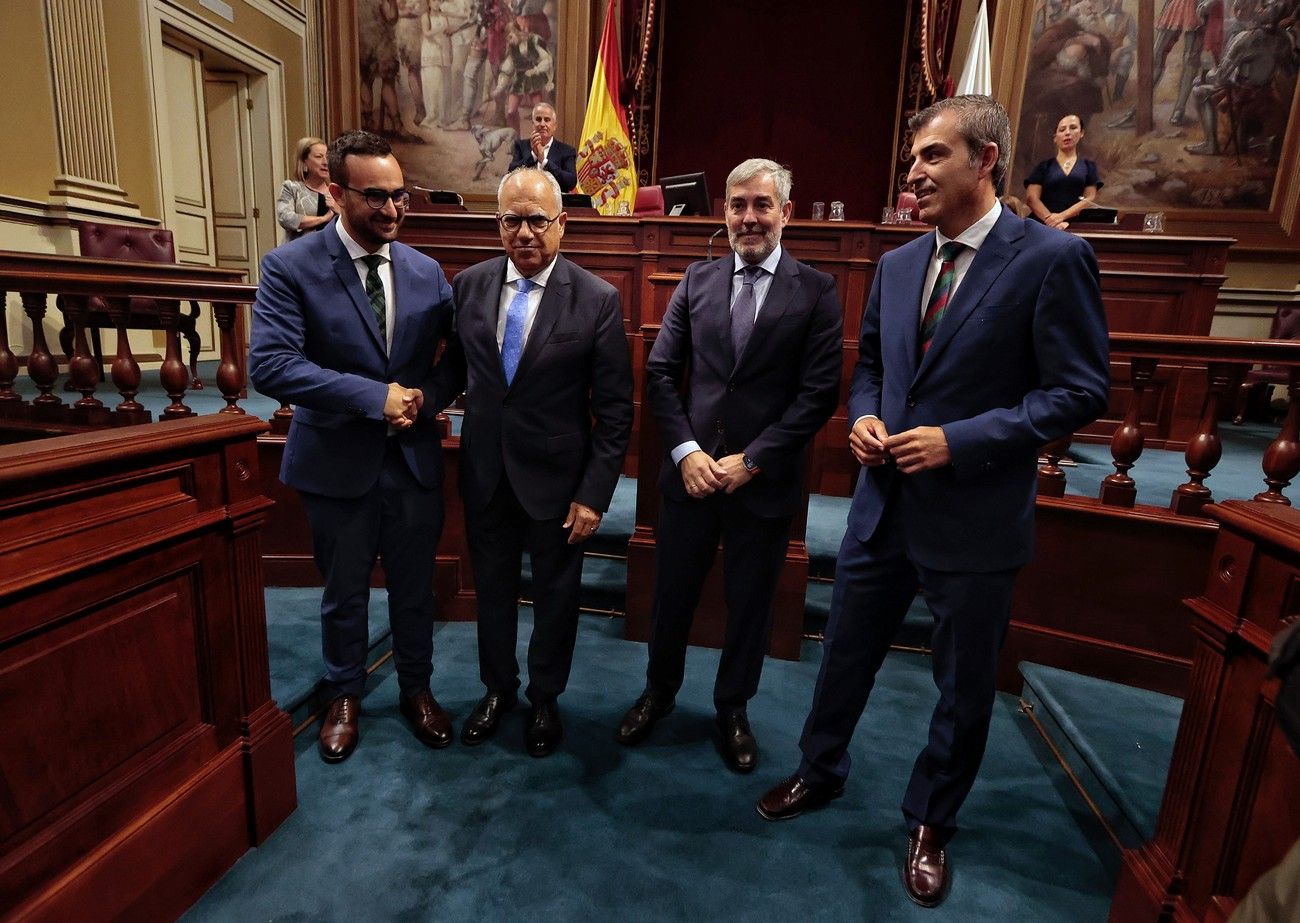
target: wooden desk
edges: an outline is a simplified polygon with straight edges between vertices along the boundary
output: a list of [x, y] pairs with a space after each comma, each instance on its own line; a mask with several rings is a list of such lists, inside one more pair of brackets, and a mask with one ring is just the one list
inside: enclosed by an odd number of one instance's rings
[[[1208, 335], [1232, 239], [1098, 231], [1081, 234], [1093, 244], [1101, 270], [1103, 294], [1111, 331]], [[692, 261], [727, 254], [729, 247], [721, 218], [659, 217], [626, 218], [573, 216], [568, 220], [561, 251], [573, 261], [612, 284], [621, 294], [630, 353], [637, 357], [636, 339], [642, 326], [661, 322], [663, 304], [656, 301], [654, 276], [682, 272]], [[860, 319], [880, 256], [928, 231], [924, 226], [793, 220], [783, 232], [783, 243], [796, 257], [834, 276], [845, 313], [843, 368], [846, 382], [856, 359]], [[410, 214], [403, 225], [401, 239], [438, 259], [449, 275], [502, 252], [494, 216], [485, 214]], [[1205, 393], [1203, 368], [1166, 366], [1144, 396], [1148, 447], [1182, 448], [1195, 427]], [[812, 491], [847, 496], [855, 474], [847, 447], [847, 409], [843, 400], [814, 443]], [[1126, 385], [1113, 389], [1109, 410], [1101, 421], [1084, 431], [1084, 439], [1104, 442], [1123, 419], [1129, 396]], [[1114, 362], [1115, 381], [1127, 382], [1127, 362]], [[635, 447], [640, 426], [640, 388], [636, 389]], [[624, 472], [636, 476], [636, 452], [630, 452]]]

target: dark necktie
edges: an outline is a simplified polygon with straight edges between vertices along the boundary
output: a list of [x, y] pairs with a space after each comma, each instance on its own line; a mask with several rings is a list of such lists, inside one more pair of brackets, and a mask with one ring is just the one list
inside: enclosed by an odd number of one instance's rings
[[534, 284], [529, 279], [521, 278], [517, 281], [517, 290], [508, 306], [505, 328], [502, 341], [501, 354], [504, 373], [508, 385], [512, 383], [521, 358], [524, 342], [524, 330], [528, 307], [528, 293]]
[[377, 321], [380, 339], [387, 350], [386, 327], [386, 299], [383, 284], [378, 271], [379, 266], [383, 258], [377, 254], [370, 254], [362, 257], [362, 261], [367, 265], [368, 271], [365, 282], [366, 293]]
[[756, 304], [754, 285], [763, 269], [759, 266], [746, 266], [741, 271], [743, 275], [741, 288], [732, 306], [731, 313], [731, 334], [734, 360], [738, 361], [743, 353], [752, 333], [755, 324]]
[[938, 254], [941, 265], [922, 320], [920, 336], [921, 353], [922, 357], [929, 347], [949, 304], [954, 287], [955, 275], [955, 259], [967, 245], [955, 241], [949, 241], [939, 248]]

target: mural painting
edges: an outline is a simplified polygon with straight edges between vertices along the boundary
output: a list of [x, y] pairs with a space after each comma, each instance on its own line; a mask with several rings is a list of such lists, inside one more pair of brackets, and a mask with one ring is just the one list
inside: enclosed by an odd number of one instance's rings
[[493, 194], [509, 163], [514, 142], [530, 136], [533, 105], [543, 102], [555, 103], [557, 0], [356, 0], [362, 126], [385, 136], [394, 147], [409, 184], [467, 194]]
[[[1023, 180], [1038, 162], [1053, 156], [1053, 132], [1062, 115], [1078, 114], [1085, 130], [1080, 156], [1095, 161], [1104, 184], [1097, 204], [1133, 211], [1221, 208], [1264, 211], [1271, 205], [1284, 138], [1293, 112], [1300, 39], [1295, 0], [1035, 0], [1009, 193], [1022, 194]], [[1151, 16], [1153, 40], [1149, 49], [1138, 46], [1139, 15]], [[1142, 130], [1138, 103], [1147, 93], [1153, 117], [1150, 130]], [[1141, 57], [1149, 59], [1150, 83], [1142, 86]]]

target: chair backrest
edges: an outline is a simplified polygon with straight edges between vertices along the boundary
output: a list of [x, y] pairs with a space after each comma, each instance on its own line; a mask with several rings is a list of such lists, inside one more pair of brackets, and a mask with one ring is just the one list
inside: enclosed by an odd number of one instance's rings
[[83, 222], [78, 225], [80, 252], [83, 257], [150, 262], [172, 263], [176, 261], [172, 231], [165, 229], [90, 222]]
[[662, 191], [662, 187], [658, 185], [639, 186], [636, 193], [633, 214], [664, 215], [664, 203]]
[[904, 209], [909, 209], [914, 220], [918, 213], [918, 204], [916, 196], [912, 193], [907, 191], [899, 191], [895, 205], [895, 209], [900, 211]]
[[1300, 307], [1288, 305], [1283, 305], [1278, 307], [1271, 323], [1269, 335], [1270, 339], [1300, 339]]

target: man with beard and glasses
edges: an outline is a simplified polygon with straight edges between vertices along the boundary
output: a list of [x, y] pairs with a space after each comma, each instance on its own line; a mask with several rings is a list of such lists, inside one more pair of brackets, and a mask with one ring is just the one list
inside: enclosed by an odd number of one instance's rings
[[433, 568], [443, 520], [441, 443], [435, 415], [453, 398], [431, 362], [438, 346], [451, 333], [452, 290], [436, 261], [395, 240], [410, 198], [401, 169], [386, 140], [367, 131], [348, 131], [328, 146], [329, 190], [340, 216], [321, 230], [271, 251], [263, 260], [254, 307], [248, 365], [256, 390], [295, 405], [280, 476], [285, 485], [298, 490], [312, 532], [314, 556], [324, 581], [321, 609], [322, 647], [326, 670], [322, 688], [328, 701], [318, 737], [320, 756], [330, 764], [348, 758], [359, 740], [358, 715], [366, 678], [369, 579], [376, 560], [382, 554], [401, 711], [422, 743], [439, 749], [452, 741], [451, 720], [430, 692], [434, 609]]
[[809, 443], [833, 412], [838, 398], [842, 345], [842, 312], [832, 277], [794, 259], [780, 245], [782, 231], [791, 216], [791, 172], [771, 160], [751, 159], [739, 164], [727, 178], [726, 223], [733, 253], [716, 261], [691, 264], [674, 293], [645, 369], [645, 401], [657, 420], [668, 451], [660, 483], [663, 497], [656, 532], [656, 571], [646, 688], [622, 720], [616, 739], [631, 746], [644, 740], [659, 719], [672, 710], [682, 681], [689, 630], [721, 538], [727, 615], [725, 639], [713, 695], [723, 760], [734, 772], [749, 773], [757, 764], [758, 746], [747, 722], [746, 703], [756, 693], [771, 629], [773, 599], [793, 517], [800, 507]]
[[943, 901], [950, 881], [945, 848], [984, 754], [994, 700], [996, 665], [1007, 627], [1014, 576], [1031, 557], [1038, 449], [1090, 423], [1106, 408], [1109, 383], [1107, 329], [1093, 249], [1082, 238], [1020, 218], [1000, 205], [994, 191], [1006, 174], [1010, 137], [1007, 112], [988, 96], [961, 96], [940, 101], [909, 120], [914, 136], [908, 184], [917, 197], [921, 220], [938, 229], [882, 256], [862, 320], [859, 353], [849, 392], [850, 447], [861, 468], [839, 556], [819, 675], [800, 744], [803, 757], [799, 770], [759, 799], [758, 812], [777, 821], [823, 805], [841, 793], [851, 764], [847, 748], [890, 644], [919, 589], [934, 616], [932, 670], [939, 693], [926, 744], [918, 757], [901, 806], [909, 832], [904, 870], [905, 892], [927, 908]]

